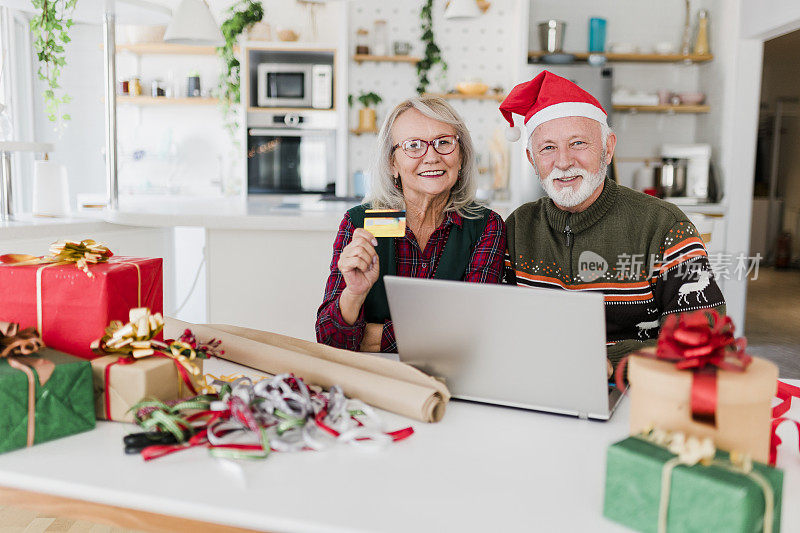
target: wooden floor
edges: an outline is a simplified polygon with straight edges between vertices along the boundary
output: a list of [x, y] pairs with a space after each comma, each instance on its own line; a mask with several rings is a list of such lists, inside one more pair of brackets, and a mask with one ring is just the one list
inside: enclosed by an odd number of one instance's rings
[[[757, 279], [748, 281], [745, 332], [748, 342], [748, 351], [752, 354], [772, 360], [779, 366], [781, 378], [800, 378], [800, 270], [777, 270], [770, 268], [761, 268]], [[741, 334], [741, 330], [737, 330], [737, 336]]]
[[138, 533], [136, 530], [124, 529], [98, 524], [85, 521], [54, 517], [28, 510], [11, 507], [0, 507], [0, 533], [41, 533], [48, 532], [71, 533]]

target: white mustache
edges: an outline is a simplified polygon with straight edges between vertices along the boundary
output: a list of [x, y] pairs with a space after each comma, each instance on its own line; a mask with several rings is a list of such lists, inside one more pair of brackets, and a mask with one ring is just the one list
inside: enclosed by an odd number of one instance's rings
[[547, 177], [546, 179], [551, 182], [555, 180], [568, 177], [579, 176], [587, 180], [590, 176], [590, 173], [584, 169], [577, 167], [570, 167], [569, 169], [563, 170], [556, 168], [553, 169]]

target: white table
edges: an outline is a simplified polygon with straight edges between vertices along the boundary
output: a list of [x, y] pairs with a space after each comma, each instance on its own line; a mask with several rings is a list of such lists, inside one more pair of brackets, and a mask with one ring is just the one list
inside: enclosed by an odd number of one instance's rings
[[[100, 422], [94, 431], [0, 455], [0, 488], [0, 503], [20, 504], [12, 495], [21, 490], [243, 528], [274, 531], [502, 531], [530, 530], [555, 531], [627, 531], [602, 517], [606, 448], [627, 435], [628, 403], [625, 399], [611, 421], [605, 423], [521, 410], [454, 401], [448, 405], [445, 417], [439, 424], [424, 424], [387, 413], [382, 414], [392, 430], [412, 424], [416, 434], [379, 452], [343, 447], [327, 452], [275, 453], [264, 460], [235, 462], [212, 459], [203, 448], [184, 451], [146, 463], [138, 456], [124, 456], [120, 439], [133, 428], [126, 424]], [[778, 466], [785, 469], [783, 531], [797, 531], [800, 526], [800, 507], [789, 503], [800, 499], [800, 459], [797, 452], [797, 438], [784, 426]], [[206, 371], [228, 373], [234, 364], [212, 361]], [[97, 519], [121, 517], [124, 513], [97, 512], [100, 506], [91, 506]], [[143, 518], [137, 523], [118, 521], [120, 525], [145, 529], [153, 526]], [[795, 405], [789, 416], [800, 419], [800, 405]], [[162, 530], [178, 531], [177, 523], [161, 525]], [[59, 508], [68, 517], [72, 508], [62, 504]], [[185, 524], [185, 531], [197, 530], [197, 523]]]

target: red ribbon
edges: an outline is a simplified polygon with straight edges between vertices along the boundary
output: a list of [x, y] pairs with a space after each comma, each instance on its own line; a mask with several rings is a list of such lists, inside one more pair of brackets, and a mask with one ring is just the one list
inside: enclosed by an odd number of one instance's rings
[[[798, 431], [799, 442], [800, 438], [800, 422], [786, 418], [776, 418], [772, 420], [771, 439], [769, 457], [769, 463], [771, 466], [775, 466], [777, 455], [777, 447], [783, 442], [777, 434], [777, 428], [784, 422], [788, 422], [794, 424]], [[800, 442], [798, 443], [798, 448], [800, 451]]]
[[792, 398], [800, 398], [800, 387], [793, 386], [783, 382], [778, 381], [776, 397], [782, 401], [773, 408], [772, 415], [773, 418], [778, 418], [784, 415], [790, 409]]
[[[752, 361], [752, 357], [745, 353], [746, 339], [734, 337], [734, 326], [729, 316], [722, 317], [714, 310], [701, 310], [696, 312], [677, 315], [673, 314], [669, 315], [661, 328], [656, 353], [640, 352], [637, 355], [673, 362], [678, 370], [692, 370], [691, 403], [692, 418], [696, 421], [714, 425], [717, 403], [717, 369], [740, 372], [744, 371]], [[617, 365], [616, 378], [618, 388], [624, 393], [625, 387], [622, 378], [627, 357]]]
[[126, 365], [134, 363], [135, 359], [132, 357], [127, 357], [123, 358], [119, 358], [105, 367], [104, 373], [105, 383], [104, 398], [105, 416], [107, 420], [112, 421], [110, 395], [109, 393], [111, 388], [110, 384], [111, 376], [111, 368], [115, 365]]

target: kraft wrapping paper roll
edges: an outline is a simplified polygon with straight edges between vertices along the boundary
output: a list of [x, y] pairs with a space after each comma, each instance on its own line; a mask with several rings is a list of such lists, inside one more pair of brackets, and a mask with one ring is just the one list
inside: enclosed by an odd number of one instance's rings
[[356, 398], [376, 407], [424, 422], [436, 422], [441, 420], [451, 395], [442, 382], [404, 363], [335, 348], [273, 333], [227, 325], [197, 325], [184, 322], [168, 317], [165, 321], [164, 338], [176, 338], [187, 328], [191, 329], [198, 338], [205, 340], [213, 337], [222, 340], [225, 353], [221, 358], [271, 374], [292, 373], [308, 382], [326, 388], [339, 384], [348, 397]]

